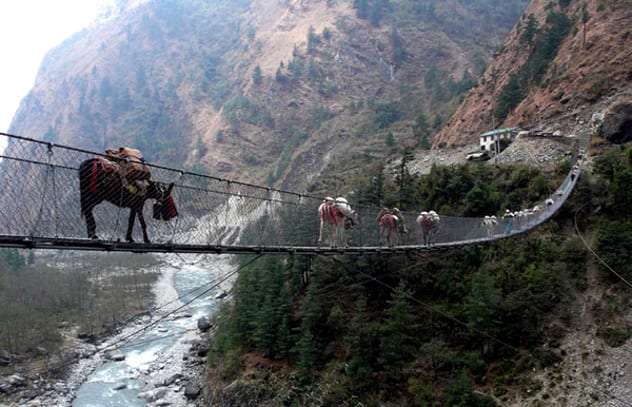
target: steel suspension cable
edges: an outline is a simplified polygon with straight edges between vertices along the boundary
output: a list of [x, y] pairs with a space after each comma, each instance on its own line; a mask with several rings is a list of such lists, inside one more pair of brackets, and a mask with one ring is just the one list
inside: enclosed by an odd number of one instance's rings
[[[43, 151], [53, 144], [25, 138], [14, 138], [4, 156], [15, 163], [4, 167], [4, 197], [0, 196], [0, 206], [7, 209], [0, 211], [0, 245], [10, 247], [93, 250], [169, 252], [250, 252], [291, 253], [297, 248], [303, 253], [321, 253], [327, 249], [315, 245], [315, 238], [319, 233], [316, 208], [323, 202], [318, 197], [162, 167], [144, 163], [155, 170], [151, 179], [173, 180], [176, 185], [177, 203], [183, 207], [176, 211], [180, 216], [168, 223], [150, 222], [144, 227], [157, 241], [151, 245], [141, 243], [130, 245], [122, 242], [118, 235], [122, 227], [123, 189], [98, 178], [84, 163], [105, 155], [80, 149], [55, 145], [56, 158], [42, 159]], [[328, 242], [332, 252], [344, 252], [350, 244], [354, 253], [378, 251], [383, 248], [404, 251], [426, 250], [430, 248], [481, 243], [522, 233], [545, 221], [558, 210], [575, 185], [569, 177], [555, 195], [556, 203], [530, 218], [513, 220], [516, 227], [509, 230], [503, 227], [508, 221], [500, 221], [492, 232], [483, 227], [483, 219], [442, 216], [438, 227], [431, 231], [427, 242], [420, 242], [423, 236], [418, 233], [401, 234], [396, 244], [381, 245], [377, 226], [373, 221], [381, 208], [355, 204], [359, 219], [354, 228], [336, 234], [337, 245]], [[411, 231], [419, 232], [416, 212], [402, 212], [402, 219]], [[109, 240], [86, 241], [84, 231], [87, 224], [89, 237], [95, 236], [94, 227], [98, 224], [102, 230], [96, 235], [107, 236]], [[52, 167], [54, 205], [47, 209], [41, 203], [49, 194]], [[49, 214], [54, 217], [54, 234], [48, 227], [37, 236], [33, 236], [41, 221], [50, 226]], [[81, 159], [75, 152], [89, 154], [79, 170], [69, 164]], [[76, 214], [80, 213], [79, 202], [89, 213], [85, 225]], [[104, 200], [114, 203], [114, 207], [100, 206], [92, 215], [92, 210]], [[32, 184], [45, 175], [46, 184], [41, 189]], [[76, 180], [77, 172], [80, 176], [80, 189], [67, 187]], [[24, 227], [36, 221], [29, 236], [25, 236]], [[99, 174], [114, 170], [99, 166]], [[28, 182], [19, 182], [19, 175], [26, 177]], [[35, 203], [35, 195], [40, 195], [39, 204]], [[39, 207], [38, 217], [31, 210]]]
[[578, 213], [585, 208], [589, 203], [585, 204], [576, 211], [574, 217], [574, 225], [577, 236], [578, 236], [587, 250], [607, 269], [626, 285], [632, 289], [632, 283], [615, 270], [600, 256], [595, 251], [589, 244], [586, 240], [582, 234], [579, 229], [578, 222]]
[[[527, 356], [534, 360], [536, 360], [531, 352], [518, 348], [492, 335], [487, 332], [471, 326], [455, 317], [445, 312], [419, 300], [406, 292], [403, 294], [410, 300], [423, 307], [431, 313], [435, 313], [457, 324], [475, 332], [517, 353], [526, 353]], [[616, 396], [606, 391], [580, 379], [581, 378], [576, 378], [577, 381], [594, 390], [628, 407], [632, 407], [632, 401], [623, 400]], [[368, 278], [378, 284], [388, 289], [392, 292], [395, 292], [396, 288], [359, 269], [356, 272]], [[341, 265], [348, 270], [345, 264], [337, 259], [333, 258], [333, 260]]]
[[[89, 353], [88, 357], [92, 357], [98, 354], [108, 351], [118, 350], [131, 341], [136, 336], [183, 309], [201, 298], [244, 269], [252, 264], [264, 255], [258, 255], [237, 268], [226, 275], [218, 281], [216, 280], [213, 285], [175, 309], [162, 316], [158, 319], [118, 339], [113, 343]], [[77, 362], [80, 358], [79, 356], [75, 356], [69, 361], [53, 367], [54, 370], [62, 369], [70, 366]], [[26, 369], [19, 372], [23, 374], [38, 373], [40, 369]]]
[[[578, 224], [578, 216], [579, 212], [583, 210], [590, 203], [586, 203], [575, 212], [574, 217], [574, 225], [576, 234], [580, 239], [585, 248], [607, 269], [626, 285], [632, 289], [632, 283], [626, 279], [619, 273], [615, 270], [592, 248], [583, 235], [580, 231]], [[619, 349], [627, 353], [632, 354], [632, 348], [623, 345], [615, 349]]]
[[121, 338], [106, 347], [101, 349], [101, 353], [106, 350], [117, 349], [117, 345], [121, 343], [126, 343], [131, 338], [139, 334], [156, 325], [170, 316], [178, 312], [197, 300], [201, 298], [220, 285], [231, 277], [250, 265], [260, 258], [262, 257], [262, 255], [258, 255], [233, 271], [224, 276], [222, 279], [184, 303], [180, 306], [170, 311], [156, 320]]

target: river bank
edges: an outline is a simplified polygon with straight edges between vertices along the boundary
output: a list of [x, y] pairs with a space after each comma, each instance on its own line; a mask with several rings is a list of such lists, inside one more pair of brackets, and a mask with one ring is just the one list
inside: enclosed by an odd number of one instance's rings
[[198, 399], [201, 387], [198, 381], [204, 368], [209, 334], [198, 329], [198, 320], [207, 317], [215, 307], [218, 294], [230, 287], [231, 281], [226, 281], [219, 287], [183, 308], [183, 304], [191, 300], [213, 284], [223, 274], [233, 268], [228, 257], [201, 258], [188, 263], [181, 258], [173, 256], [163, 256], [160, 268], [160, 277], [153, 287], [155, 303], [160, 309], [131, 321], [115, 335], [103, 339], [92, 345], [84, 342], [76, 345], [80, 360], [73, 364], [65, 378], [54, 383], [38, 378], [29, 381], [29, 388], [19, 392], [24, 396], [15, 398], [7, 406], [48, 406], [52, 405], [84, 407], [97, 405], [120, 406], [194, 406], [202, 403]]

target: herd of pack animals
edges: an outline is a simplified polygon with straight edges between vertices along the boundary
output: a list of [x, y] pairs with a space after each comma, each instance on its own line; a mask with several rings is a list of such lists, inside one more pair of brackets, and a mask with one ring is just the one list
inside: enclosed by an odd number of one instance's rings
[[[130, 208], [126, 241], [133, 242], [134, 225], [137, 217], [142, 229], [144, 243], [150, 243], [143, 211], [145, 202], [150, 199], [155, 201], [153, 208], [153, 218], [157, 220], [168, 221], [179, 215], [172, 194], [174, 185], [151, 180], [151, 174], [139, 150], [122, 147], [117, 150], [106, 150], [105, 156], [89, 159], [81, 163], [79, 170], [81, 214], [86, 223], [88, 239], [98, 239], [93, 209], [102, 202], [107, 201], [121, 208]], [[319, 206], [318, 211], [320, 222], [318, 245], [325, 243], [324, 231], [328, 228], [330, 232], [328, 242], [331, 247], [348, 247], [346, 231], [353, 228], [358, 222], [358, 215], [344, 197], [326, 197]], [[409, 232], [403, 216], [398, 208], [382, 208], [376, 219], [381, 245], [392, 247], [398, 245], [402, 236]], [[508, 234], [542, 211], [542, 207], [537, 205], [532, 208], [513, 212], [506, 210], [501, 217], [503, 230], [499, 232], [499, 219], [494, 215], [484, 217], [481, 226], [485, 228], [488, 238], [492, 238], [499, 233]], [[420, 212], [416, 220], [420, 240], [424, 246], [431, 246], [441, 224], [441, 218], [434, 210]], [[571, 172], [571, 178], [578, 174], [579, 164], [575, 164]], [[554, 202], [553, 198], [548, 198], [545, 202], [545, 206], [552, 206]]]

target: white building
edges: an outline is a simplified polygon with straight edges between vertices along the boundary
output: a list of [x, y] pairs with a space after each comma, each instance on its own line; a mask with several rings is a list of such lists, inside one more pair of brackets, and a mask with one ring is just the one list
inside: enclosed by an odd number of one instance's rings
[[517, 134], [518, 128], [504, 128], [487, 132], [480, 135], [480, 147], [481, 151], [495, 152], [498, 150], [502, 151], [502, 149], [515, 140]]

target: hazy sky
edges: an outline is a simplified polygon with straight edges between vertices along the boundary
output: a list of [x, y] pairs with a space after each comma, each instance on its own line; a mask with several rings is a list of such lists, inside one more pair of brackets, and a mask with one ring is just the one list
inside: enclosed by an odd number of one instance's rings
[[28, 92], [33, 85], [38, 68], [47, 51], [59, 44], [71, 35], [92, 23], [110, 0], [0, 0], [0, 58], [0, 131], [7, 131], [21, 100]]

